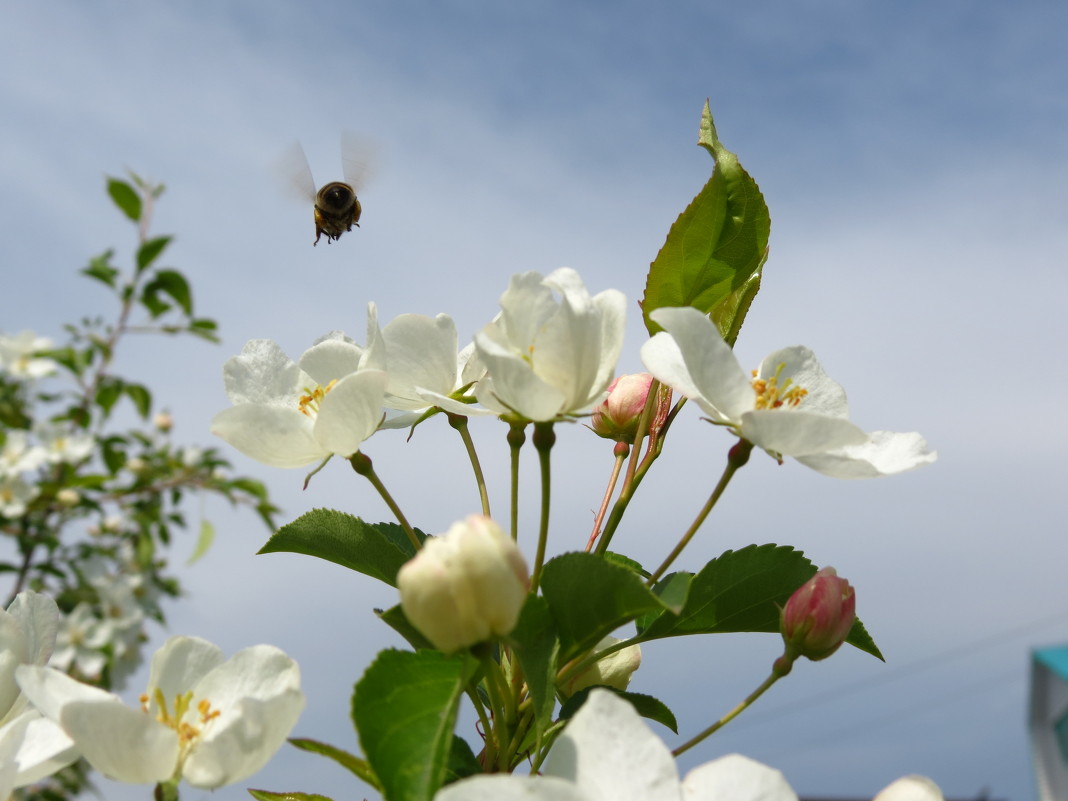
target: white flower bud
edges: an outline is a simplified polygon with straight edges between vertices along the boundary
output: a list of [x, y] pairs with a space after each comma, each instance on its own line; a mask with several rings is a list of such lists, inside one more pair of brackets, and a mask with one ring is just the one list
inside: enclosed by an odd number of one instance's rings
[[[567, 682], [561, 690], [565, 695], [570, 696], [582, 689], [592, 686], [605, 686], [624, 691], [628, 686], [633, 674], [641, 665], [641, 653], [640, 646], [636, 644], [621, 649], [595, 662], [582, 672]], [[598, 653], [622, 641], [617, 638], [607, 635], [592, 649]]]
[[529, 589], [529, 573], [522, 555], [513, 541], [488, 517], [474, 515], [454, 524], [445, 535], [427, 539], [418, 554], [399, 570], [398, 581], [402, 608], [409, 621], [441, 651], [451, 653], [494, 637], [507, 634], [514, 628]]
[[80, 502], [81, 497], [77, 490], [69, 487], [62, 487], [56, 494], [56, 501], [63, 506], [70, 507], [76, 506]]

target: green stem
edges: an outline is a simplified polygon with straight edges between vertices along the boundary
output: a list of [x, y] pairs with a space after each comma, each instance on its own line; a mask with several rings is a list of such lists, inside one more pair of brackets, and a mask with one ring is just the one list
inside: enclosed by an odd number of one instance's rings
[[446, 412], [450, 426], [459, 432], [468, 454], [475, 476], [479, 492], [483, 516], [491, 517], [490, 507], [485, 479], [469, 429], [467, 416]]
[[755, 702], [758, 698], [781, 678], [789, 673], [792, 667], [792, 660], [785, 654], [776, 660], [771, 673], [747, 698], [736, 706], [720, 719], [688, 741], [672, 751], [673, 755], [677, 757], [714, 733], [727, 724]]
[[617, 442], [614, 448], [614, 465], [602, 502], [595, 519], [592, 531], [585, 549], [586, 553], [591, 551], [601, 530], [601, 526], [624, 462], [630, 451], [630, 446], [623, 442]]
[[728, 452], [727, 465], [711, 495], [691, 525], [661, 565], [650, 577], [647, 581], [647, 586], [653, 586], [656, 582], [666, 571], [692, 539], [717, 502], [736, 471], [746, 464], [754, 445], [746, 440], [740, 439]]
[[373, 469], [373, 465], [371, 459], [358, 450], [349, 460], [356, 473], [367, 478], [385, 502], [399, 522], [417, 552], [422, 546], [414, 530], [408, 522], [403, 513]]
[[540, 578], [545, 556], [549, 526], [551, 498], [551, 477], [550, 454], [556, 439], [552, 421], [535, 423], [533, 439], [533, 443], [538, 453], [540, 469], [542, 490], [539, 529], [537, 547], [531, 579], [531, 592], [536, 593], [540, 582]]
[[502, 418], [509, 422], [509, 430], [507, 440], [510, 450], [511, 493], [510, 530], [513, 541], [518, 541], [518, 504], [519, 482], [519, 462], [520, 450], [525, 442], [526, 437], [525, 430], [528, 421], [519, 419], [510, 419]]

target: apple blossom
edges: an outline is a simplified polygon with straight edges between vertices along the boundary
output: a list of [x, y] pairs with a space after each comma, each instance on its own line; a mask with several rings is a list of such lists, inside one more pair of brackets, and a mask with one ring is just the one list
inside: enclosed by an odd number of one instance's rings
[[116, 695], [78, 682], [53, 668], [21, 666], [16, 673], [19, 684], [36, 707], [70, 736], [89, 763], [103, 774], [119, 781], [142, 784], [184, 779], [193, 786], [210, 789], [242, 780], [260, 770], [285, 740], [305, 704], [297, 664], [278, 649], [264, 644], [247, 648], [225, 661], [219, 648], [199, 638], [178, 636], [170, 638], [153, 657], [147, 690], [138, 710], [125, 705]]
[[768, 356], [750, 379], [707, 315], [692, 307], [654, 309], [650, 317], [664, 328], [641, 347], [641, 359], [652, 374], [698, 404], [713, 422], [730, 427], [738, 436], [762, 448], [775, 457], [790, 456], [817, 471], [837, 478], [869, 478], [902, 472], [933, 462], [936, 457], [918, 433], [865, 432], [849, 421], [845, 391], [824, 372], [812, 351], [800, 346], [782, 349]]
[[14, 377], [37, 379], [48, 375], [56, 370], [56, 362], [49, 358], [35, 355], [40, 352], [48, 350], [52, 344], [48, 338], [37, 336], [33, 331], [25, 330], [15, 335], [0, 335], [0, 372], [6, 372]]
[[0, 475], [13, 476], [26, 472], [35, 470], [47, 462], [48, 458], [46, 451], [39, 445], [31, 445], [28, 432], [20, 430], [11, 430], [6, 432], [6, 436], [0, 450]]
[[591, 298], [578, 273], [569, 268], [560, 268], [545, 277], [535, 271], [515, 275], [501, 299], [502, 313], [475, 336], [476, 348], [489, 373], [476, 387], [476, 396], [483, 405], [501, 414], [516, 414], [530, 421], [547, 421], [584, 412], [601, 399], [611, 379], [621, 349], [625, 317], [625, 298], [618, 290], [606, 290]]
[[846, 580], [838, 577], [834, 568], [826, 567], [817, 572], [813, 577], [793, 593], [781, 611], [781, 632], [790, 655], [801, 655], [815, 661], [829, 657], [844, 643], [856, 619], [854, 589]]
[[31, 501], [39, 494], [37, 488], [18, 476], [8, 476], [0, 475], [0, 517], [17, 518], [25, 514]]
[[[387, 408], [406, 413], [386, 418], [382, 428], [407, 427], [431, 406], [461, 415], [488, 414], [492, 412], [459, 400], [459, 394], [485, 374], [485, 367], [476, 356], [473, 343], [458, 351], [458, 337], [454, 320], [443, 313], [433, 318], [415, 314], [404, 314], [395, 318], [382, 329], [373, 333], [381, 346], [378, 366], [386, 370], [389, 376], [384, 404]], [[374, 304], [369, 304], [369, 321], [375, 321], [378, 315]]]
[[306, 466], [334, 455], [351, 456], [376, 429], [382, 417], [382, 403], [388, 376], [381, 370], [364, 368], [370, 353], [339, 334], [327, 335], [302, 355], [299, 364], [292, 362], [272, 340], [253, 340], [246, 344], [241, 354], [228, 360], [224, 368], [224, 383], [233, 407], [217, 414], [212, 421], [212, 431], [249, 457], [272, 466], [293, 468]]
[[465, 520], [454, 523], [447, 533], [439, 537], [427, 538], [417, 555], [402, 566], [397, 577], [402, 609], [410, 622], [439, 650], [450, 653], [497, 636], [508, 634], [515, 626], [529, 588], [529, 577], [526, 564], [516, 544], [488, 517], [473, 514]]
[[91, 455], [96, 445], [96, 440], [92, 434], [84, 430], [58, 425], [46, 425], [37, 429], [37, 434], [46, 453], [49, 462], [57, 464], [61, 463], [74, 464], [82, 461]]

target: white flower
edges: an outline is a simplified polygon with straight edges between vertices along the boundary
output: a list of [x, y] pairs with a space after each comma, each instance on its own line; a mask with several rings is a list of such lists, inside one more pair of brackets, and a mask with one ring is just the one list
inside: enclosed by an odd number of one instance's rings
[[36, 432], [46, 452], [48, 460], [53, 463], [65, 463], [72, 464], [80, 462], [92, 453], [95, 443], [93, 436], [86, 431], [55, 425], [48, 425], [40, 428]]
[[692, 769], [681, 783], [671, 751], [642, 721], [631, 705], [607, 690], [594, 690], [554, 744], [540, 776], [517, 776], [497, 775], [472, 777], [450, 785], [436, 795], [438, 801], [648, 801], [797, 801], [796, 795], [778, 771], [734, 753]]
[[708, 317], [693, 307], [655, 309], [650, 317], [665, 329], [641, 346], [641, 359], [653, 375], [693, 401], [716, 422], [730, 427], [736, 434], [777, 457], [790, 456], [821, 473], [840, 478], [867, 478], [903, 472], [933, 462], [936, 457], [918, 433], [865, 432], [849, 421], [845, 391], [825, 373], [811, 350], [798, 346], [782, 349], [767, 357], [752, 378], [747, 375]]
[[48, 663], [56, 640], [59, 612], [54, 600], [42, 594], [26, 591], [18, 594], [6, 612], [0, 609], [0, 797], [6, 798], [11, 792], [7, 785], [19, 787], [38, 781], [74, 761], [79, 756], [73, 743], [55, 724], [42, 718], [37, 711], [29, 707], [28, 699], [20, 692], [15, 676], [18, 668], [25, 665], [39, 666]]
[[476, 385], [476, 396], [483, 405], [501, 414], [514, 413], [531, 421], [547, 421], [584, 412], [602, 399], [613, 374], [622, 345], [625, 317], [625, 297], [618, 290], [606, 290], [591, 298], [577, 271], [561, 267], [545, 277], [534, 271], [513, 276], [509, 288], [501, 298], [502, 314], [475, 336], [475, 345], [490, 374]]
[[514, 541], [490, 518], [472, 514], [466, 520], [455, 523], [444, 536], [427, 538], [418, 554], [400, 568], [397, 579], [402, 608], [409, 621], [440, 650], [449, 653], [509, 632], [515, 627], [529, 588], [529, 576], [525, 562]]
[[82, 601], [64, 618], [56, 639], [56, 647], [49, 664], [67, 673], [73, 665], [85, 677], [90, 678], [98, 676], [106, 664], [103, 648], [112, 640], [114, 633], [113, 627], [109, 621], [103, 621], [96, 617], [88, 603]]
[[4, 371], [15, 377], [36, 379], [49, 375], [56, 370], [56, 362], [50, 358], [34, 356], [38, 352], [48, 350], [52, 343], [48, 338], [38, 337], [33, 331], [25, 330], [15, 335], [0, 335], [0, 371]]
[[46, 451], [38, 445], [31, 445], [27, 432], [19, 430], [9, 430], [0, 452], [0, 475], [15, 476], [21, 473], [35, 470], [47, 461]]
[[375, 431], [382, 417], [382, 402], [388, 376], [381, 370], [364, 369], [366, 351], [338, 334], [329, 335], [302, 355], [299, 365], [290, 360], [273, 340], [250, 340], [239, 356], [229, 359], [224, 368], [225, 389], [234, 406], [215, 415], [211, 431], [251, 458], [275, 467], [303, 467], [335, 454], [348, 457]]
[[296, 663], [275, 647], [263, 645], [246, 648], [225, 661], [219, 648], [198, 638], [179, 636], [170, 638], [153, 658], [148, 687], [139, 710], [128, 707], [115, 695], [78, 682], [52, 668], [21, 666], [16, 673], [21, 688], [43, 714], [63, 727], [92, 766], [112, 779], [132, 783], [153, 783], [180, 778], [197, 787], [213, 788], [243, 780], [259, 770], [282, 744], [295, 723], [305, 703]]
[[409, 413], [389, 418], [383, 425], [384, 429], [409, 426], [421, 413], [432, 406], [461, 415], [493, 413], [455, 399], [455, 394], [484, 376], [485, 366], [476, 358], [473, 342], [458, 353], [458, 337], [455, 324], [450, 316], [441, 313], [434, 318], [415, 314], [403, 314], [391, 321], [381, 331], [377, 331], [377, 311], [374, 304], [369, 304], [369, 325], [376, 326], [374, 334], [382, 349], [375, 353], [382, 363], [374, 365], [386, 370], [389, 376], [385, 404], [387, 408]]
[[19, 476], [0, 476], [0, 517], [17, 518], [26, 513], [29, 503], [39, 494], [36, 487], [28, 483]]

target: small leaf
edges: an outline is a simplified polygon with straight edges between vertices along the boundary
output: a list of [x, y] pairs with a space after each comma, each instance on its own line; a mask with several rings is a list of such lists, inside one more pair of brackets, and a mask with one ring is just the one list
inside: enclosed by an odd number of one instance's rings
[[188, 282], [182, 274], [177, 271], [168, 269], [157, 271], [151, 280], [144, 287], [142, 291], [142, 302], [149, 310], [153, 317], [157, 317], [169, 308], [168, 304], [160, 298], [161, 293], [167, 295], [181, 308], [186, 315], [192, 315], [192, 303], [191, 290]]
[[123, 387], [123, 391], [130, 399], [134, 404], [138, 412], [142, 419], [146, 419], [151, 411], [152, 400], [150, 391], [145, 386], [138, 384], [126, 383]]
[[114, 288], [116, 278], [120, 272], [117, 268], [113, 267], [110, 262], [114, 254], [112, 250], [109, 250], [104, 253], [90, 260], [89, 265], [81, 270], [82, 274], [100, 281], [110, 287]]
[[459, 699], [463, 691], [465, 658], [457, 656], [448, 657], [436, 651], [411, 652], [388, 650], [380, 653], [356, 685], [353, 697], [352, 714], [363, 751], [383, 787], [383, 796], [391, 801], [430, 801], [442, 785], [454, 746], [454, 728]]
[[109, 377], [105, 377], [100, 383], [98, 387], [94, 398], [96, 405], [100, 406], [105, 414], [109, 414], [121, 396], [123, 391], [123, 384], [121, 380]]
[[116, 206], [133, 222], [139, 222], [142, 214], [142, 201], [135, 189], [128, 183], [119, 179], [107, 178], [107, 191]]
[[337, 747], [308, 738], [292, 738], [288, 741], [296, 747], [305, 751], [322, 755], [334, 761], [351, 772], [363, 781], [380, 791], [381, 786], [369, 764], [366, 760]]
[[678, 735], [678, 726], [676, 717], [664, 703], [655, 697], [644, 694], [628, 692], [605, 686], [586, 687], [577, 692], [562, 705], [560, 716], [561, 720], [569, 719], [579, 710], [591, 691], [595, 689], [602, 689], [612, 692], [631, 703], [640, 716], [660, 723]]
[[372, 577], [395, 587], [397, 571], [411, 556], [396, 543], [391, 529], [382, 530], [354, 516], [330, 509], [315, 509], [279, 529], [260, 550], [260, 554], [282, 552], [299, 553], [327, 560]]
[[185, 564], [191, 565], [198, 561], [207, 553], [214, 541], [215, 535], [215, 529], [212, 523], [204, 518], [201, 523], [197, 542], [193, 552]]
[[640, 577], [629, 569], [617, 566], [596, 555], [587, 553], [567, 553], [550, 560], [544, 567], [541, 585], [542, 593], [549, 605], [561, 643], [560, 659], [566, 661], [589, 650], [603, 637], [624, 624], [650, 611], [663, 608], [661, 601], [645, 586]]
[[145, 241], [139, 248], [136, 255], [137, 271], [139, 273], [150, 266], [172, 240], [172, 236], [160, 236]]
[[459, 736], [454, 735], [445, 772], [444, 785], [482, 772], [481, 766], [468, 743]]
[[760, 283], [751, 280], [765, 262], [770, 231], [770, 216], [758, 186], [741, 166], [735, 155], [719, 142], [707, 101], [702, 116], [699, 144], [709, 150], [716, 162], [711, 178], [672, 226], [664, 244], [650, 268], [641, 309], [650, 335], [661, 329], [648, 317], [652, 311], [660, 307], [691, 306], [711, 315], [724, 335], [737, 332]]

